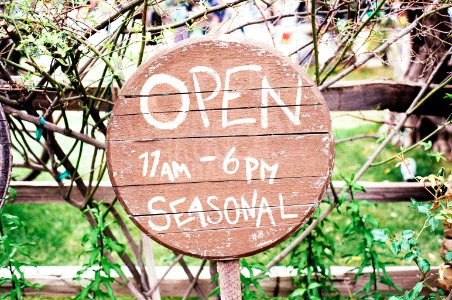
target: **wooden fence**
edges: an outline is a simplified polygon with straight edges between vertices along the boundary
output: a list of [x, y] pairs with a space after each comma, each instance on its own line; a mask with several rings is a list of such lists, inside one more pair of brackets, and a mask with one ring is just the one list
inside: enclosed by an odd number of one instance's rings
[[[332, 111], [378, 110], [387, 109], [397, 112], [404, 112], [421, 88], [421, 85], [391, 81], [364, 81], [362, 82], [346, 82], [326, 89], [323, 93], [328, 106]], [[40, 284], [42, 289], [28, 291], [28, 295], [47, 295], [51, 296], [76, 294], [89, 277], [75, 282], [73, 278], [80, 267], [65, 266], [55, 267], [40, 266], [24, 268], [25, 277], [32, 282]], [[367, 193], [358, 193], [355, 198], [381, 202], [408, 201], [412, 198], [425, 201], [431, 200], [431, 196], [423, 185], [419, 183], [391, 182], [361, 182]], [[161, 296], [183, 296], [190, 287], [200, 289], [207, 295], [210, 288], [210, 275], [208, 269], [199, 272], [199, 267], [193, 266], [189, 267], [191, 274], [199, 274], [199, 279], [197, 283], [192, 285], [183, 266], [173, 268], [157, 266], [156, 271], [155, 282], [160, 282], [159, 287]], [[11, 186], [17, 190], [17, 203], [42, 203], [63, 202], [61, 195], [56, 182], [28, 182], [12, 181]], [[269, 295], [280, 296], [288, 295], [293, 289], [292, 282], [293, 270], [282, 267], [274, 267], [271, 271], [270, 277], [263, 281], [262, 285]], [[342, 294], [347, 295], [359, 289], [367, 280], [367, 274], [355, 282], [353, 269], [346, 267], [332, 267], [334, 285]], [[404, 289], [410, 289], [418, 280], [418, 272], [416, 267], [400, 267], [387, 267], [388, 272], [393, 278], [395, 283]], [[450, 110], [446, 101], [436, 101], [437, 105], [421, 107], [416, 113], [439, 116], [445, 116]], [[110, 184], [102, 182], [94, 197], [98, 199], [106, 198], [111, 199], [115, 196]], [[17, 99], [22, 90], [2, 85], [0, 91], [7, 94], [12, 99]], [[37, 91], [38, 95], [32, 104], [37, 108], [42, 108], [48, 106], [48, 100]], [[127, 286], [115, 285], [116, 292], [121, 295], [131, 295]], [[76, 101], [66, 102], [66, 109], [77, 110], [81, 109], [80, 103]], [[111, 109], [111, 104], [105, 103], [99, 103], [99, 110], [107, 111]], [[79, 194], [78, 190], [74, 190], [74, 198], [78, 201], [82, 201], [83, 197]], [[338, 189], [343, 186], [344, 182], [334, 182], [334, 186]], [[452, 93], [452, 86], [447, 86], [441, 91]], [[8, 276], [7, 270], [0, 270], [0, 277]], [[116, 90], [112, 90], [112, 98], [115, 99]], [[387, 290], [388, 286], [380, 286], [381, 290]], [[53, 91], [47, 90], [47, 95]], [[126, 275], [130, 276], [125, 268]], [[430, 88], [435, 89], [434, 84]], [[196, 295], [193, 289], [192, 295]]]

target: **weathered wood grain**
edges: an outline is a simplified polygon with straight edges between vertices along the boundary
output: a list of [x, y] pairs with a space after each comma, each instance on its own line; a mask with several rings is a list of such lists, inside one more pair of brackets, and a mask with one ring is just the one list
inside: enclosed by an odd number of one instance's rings
[[241, 300], [242, 298], [241, 288], [240, 271], [240, 264], [239, 260], [234, 260], [232, 261], [218, 262], [218, 271], [220, 275], [220, 285], [221, 299], [226, 300]]
[[[177, 199], [186, 198], [187, 200], [177, 205], [179, 212], [188, 212], [192, 203], [195, 198], [199, 198], [201, 203], [204, 207], [211, 208], [207, 202], [208, 198], [213, 196], [210, 200], [212, 204], [218, 206], [219, 203], [224, 203], [225, 198], [233, 197], [238, 201], [246, 201], [251, 208], [259, 205], [262, 197], [264, 194], [271, 207], [273, 203], [279, 204], [279, 194], [282, 193], [285, 205], [307, 205], [314, 204], [319, 197], [324, 193], [322, 183], [324, 179], [320, 177], [308, 177], [304, 178], [295, 178], [275, 179], [272, 185], [260, 180], [256, 180], [248, 184], [241, 181], [204, 182], [198, 183], [183, 183], [171, 186], [171, 193], [165, 202], [157, 202], [158, 208], [167, 211], [171, 213], [170, 202]], [[135, 215], [140, 215], [149, 214], [148, 202], [155, 195], [167, 195], [168, 185], [149, 185], [142, 186], [138, 189], [134, 186], [126, 186], [116, 187], [121, 201], [128, 199], [126, 210], [128, 214]], [[309, 186], [313, 188], [300, 193], [300, 186]], [[211, 194], [211, 190], [215, 191], [214, 195]]]
[[[313, 209], [313, 205], [295, 205], [291, 206], [278, 206], [266, 208], [264, 212], [259, 210], [259, 207], [255, 208], [242, 208], [232, 209], [234, 208], [205, 211], [182, 212], [162, 214], [151, 214], [138, 216], [134, 216], [135, 221], [146, 225], [147, 231], [156, 231], [150, 226], [157, 226], [162, 227], [172, 223], [176, 223], [176, 220], [185, 224], [178, 226], [172, 226], [167, 229], [160, 230], [158, 234], [172, 233], [191, 232], [209, 230], [216, 230], [253, 227], [259, 228], [279, 224], [296, 224], [308, 214]], [[286, 221], [287, 215], [291, 216]], [[148, 224], [152, 221], [152, 225]]]
[[[151, 237], [156, 241], [169, 248], [176, 248], [183, 254], [191, 256], [196, 252], [198, 256], [218, 260], [224, 260], [226, 255], [224, 251], [227, 251], [227, 257], [230, 259], [241, 257], [245, 254], [249, 256], [263, 251], [286, 239], [298, 229], [303, 224], [299, 223], [297, 224], [291, 224], [264, 226], [258, 228], [254, 227], [232, 228], [221, 230], [208, 230], [188, 232], [170, 233], [154, 233]], [[144, 223], [134, 222], [141, 230], [145, 230]], [[134, 221], [134, 218], [130, 218]]]
[[[247, 89], [228, 87], [226, 91], [224, 87], [224, 75], [222, 75], [220, 84], [221, 88], [217, 91], [210, 90], [199, 92], [188, 90], [190, 82], [187, 86], [187, 91], [183, 93], [176, 91], [162, 90], [163, 84], [155, 87], [150, 95], [138, 95], [128, 96], [120, 95], [115, 103], [123, 108], [117, 115], [129, 115], [141, 113], [140, 106], [140, 101], [146, 100], [150, 113], [160, 113], [181, 112], [182, 103], [184, 99], [189, 102], [187, 111], [204, 111], [223, 110], [223, 101], [225, 97], [235, 94], [237, 98], [233, 99], [227, 101], [228, 109], [239, 109], [269, 107], [267, 108], [286, 106], [293, 110], [295, 106], [322, 106], [322, 103], [317, 102], [318, 95], [315, 91], [316, 88], [311, 85], [305, 85], [297, 81], [293, 81], [293, 86], [281, 86], [281, 83], [266, 88], [262, 88], [262, 78], [266, 75], [253, 76], [256, 87], [252, 89]], [[285, 105], [278, 104], [272, 94], [274, 91]], [[262, 94], [268, 94], [268, 100], [262, 103]], [[297, 102], [297, 92], [302, 100], [301, 104]], [[235, 73], [230, 76], [237, 76], [242, 73]], [[200, 105], [199, 98], [203, 100]], [[200, 81], [204, 85], [206, 81]]]
[[[111, 179], [113, 186], [162, 184], [193, 182], [240, 180], [246, 183], [247, 179], [247, 160], [250, 161], [248, 169], [252, 180], [260, 180], [262, 160], [268, 166], [278, 165], [274, 178], [303, 177], [324, 177], [324, 182], [331, 166], [329, 162], [332, 150], [330, 134], [305, 134], [300, 135], [237, 136], [233, 137], [173, 139], [152, 141], [108, 141], [109, 149], [108, 158], [113, 169], [110, 167]], [[179, 165], [184, 164], [189, 172], [179, 172], [177, 179], [174, 171], [174, 176], [168, 175], [166, 164], [172, 168], [173, 161]], [[159, 163], [154, 176], [150, 176], [154, 160], [151, 154], [155, 151], [160, 151]], [[238, 163], [234, 160], [225, 167], [231, 172], [237, 169], [233, 174], [224, 172], [224, 164], [232, 160], [227, 159], [229, 152], [231, 159], [237, 159]], [[256, 159], [259, 163], [258, 169], [251, 172], [255, 165], [250, 159]], [[269, 171], [265, 171], [265, 181], [269, 183], [271, 175]], [[148, 153], [148, 162], [146, 166], [144, 158], [139, 159], [144, 153]], [[214, 161], [200, 161], [206, 157], [215, 157]], [[142, 175], [145, 168], [146, 174]]]
[[6, 196], [11, 175], [12, 161], [11, 147], [11, 143], [9, 131], [9, 127], [3, 109], [2, 105], [0, 105], [0, 208], [3, 204]]
[[332, 172], [333, 145], [329, 112], [319, 91], [300, 68], [266, 46], [253, 44], [225, 36], [194, 39], [174, 46], [156, 55], [138, 69], [124, 85], [113, 110], [107, 136], [107, 160], [111, 182], [121, 202], [139, 228], [153, 239], [174, 250], [188, 255], [219, 260], [235, 259], [262, 251], [285, 239], [304, 223], [318, 205]]
[[[394, 112], [405, 112], [418, 94], [424, 84], [409, 82], [402, 82], [387, 80], [371, 80], [369, 81], [355, 81], [343, 82], [327, 89], [323, 93], [329, 109], [333, 111], [379, 110], [387, 109]], [[443, 99], [446, 93], [452, 93], [452, 85], [447, 85], [431, 96], [430, 100], [415, 111], [414, 114], [419, 115], [430, 115], [443, 116], [447, 117], [452, 111], [449, 103]], [[435, 89], [438, 85], [432, 85], [427, 89], [427, 93]]]
[[[157, 139], [172, 138], [191, 137], [196, 132], [198, 137], [231, 136], [239, 136], [264, 135], [269, 133], [276, 134], [311, 133], [325, 133], [329, 129], [326, 127], [328, 114], [324, 105], [316, 105], [312, 106], [300, 106], [300, 121], [303, 126], [301, 127], [287, 121], [287, 117], [279, 107], [271, 107], [267, 109], [268, 119], [268, 128], [262, 128], [261, 123], [262, 108], [229, 109], [227, 112], [227, 120], [231, 121], [248, 118], [254, 122], [251, 124], [240, 124], [224, 128], [222, 125], [222, 118], [223, 110], [218, 110], [204, 111], [209, 121], [209, 127], [204, 127], [200, 111], [191, 111], [187, 112], [186, 120], [174, 132], [162, 131], [137, 130], [137, 124], [143, 123], [143, 114], [123, 115], [118, 115], [111, 121], [109, 129], [110, 130], [111, 140], [122, 140], [126, 139], [134, 140]], [[154, 114], [155, 118], [161, 121], [169, 121], [174, 120], [177, 116], [179, 112], [172, 112], [170, 113], [160, 113]], [[294, 111], [296, 107], [288, 107], [289, 111]]]

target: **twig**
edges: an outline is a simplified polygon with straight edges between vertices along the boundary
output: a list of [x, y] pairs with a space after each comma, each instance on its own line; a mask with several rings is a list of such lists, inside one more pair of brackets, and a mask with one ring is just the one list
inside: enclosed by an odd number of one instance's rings
[[385, 50], [390, 46], [401, 39], [404, 36], [409, 33], [418, 25], [421, 20], [435, 12], [452, 6], [452, 4], [443, 5], [441, 8], [433, 10], [434, 6], [440, 1], [436, 0], [426, 9], [426, 12], [413, 21], [413, 22], [402, 30], [397, 34], [392, 37], [386, 42], [372, 51], [372, 52], [364, 55], [353, 64], [332, 78], [328, 80], [324, 81], [324, 83], [319, 86], [320, 91], [322, 91], [346, 76], [353, 71], [357, 69], [366, 63], [377, 55]]
[[[182, 257], [179, 261], [179, 263], [182, 267], [184, 271], [189, 279], [190, 283], [194, 281], [194, 277], [191, 272], [187, 264], [183, 258]], [[194, 288], [196, 291], [200, 299], [204, 300], [207, 299], [203, 291], [200, 287], [196, 281]], [[172, 252], [176, 255], [178, 255], [178, 253], [174, 252]]]
[[[97, 140], [92, 138], [87, 135], [74, 131], [70, 129], [67, 130], [64, 128], [57, 126], [50, 122], [44, 121], [43, 127], [48, 130], [67, 136], [80, 140], [100, 149], [106, 149], [105, 144], [100, 142]], [[20, 119], [34, 124], [39, 126], [41, 121], [39, 117], [35, 117], [16, 109], [6, 106], [5, 105], [4, 111], [8, 114]]]
[[343, 50], [336, 62], [331, 69], [329, 69], [327, 73], [324, 77], [322, 81], [319, 83], [322, 83], [327, 79], [329, 75], [333, 73], [342, 61], [344, 57], [353, 44], [353, 43], [359, 34], [367, 25], [373, 18], [375, 16], [379, 13], [383, 5], [386, 1], [387, 0], [382, 0], [382, 1], [378, 3], [377, 7], [375, 9], [368, 18], [363, 22], [362, 23], [353, 35], [348, 39], [347, 40]]
[[291, 13], [281, 14], [265, 18], [263, 18], [247, 22], [243, 24], [228, 30], [229, 31], [224, 32], [225, 34], [229, 34], [238, 30], [240, 30], [245, 27], [252, 25], [264, 23], [265, 21], [269, 22], [270, 21], [279, 20], [284, 18], [293, 17], [303, 17], [307, 16], [307, 13], [303, 12], [301, 13]]
[[371, 134], [361, 134], [363, 135], [359, 135], [345, 138], [336, 140], [335, 143], [336, 144], [344, 143], [345, 142], [354, 141], [356, 140], [370, 138], [375, 139], [379, 139], [380, 137], [379, 135]]
[[407, 148], [402, 151], [401, 151], [392, 157], [385, 160], [374, 163], [371, 164], [371, 167], [382, 165], [395, 159], [399, 156], [404, 154], [421, 145], [421, 143], [425, 142], [441, 130], [445, 128], [451, 123], [450, 121], [446, 121], [446, 122], [421, 140]]
[[[190, 23], [209, 14], [226, 9], [247, 1], [248, 0], [234, 0], [234, 1], [226, 3], [209, 8], [194, 15], [190, 17], [180, 21], [165, 25], [150, 27], [145, 30], [148, 32], [159, 32], [163, 30], [172, 29], [178, 28]], [[136, 33], [140, 31], [134, 30], [124, 30], [124, 33]]]
[[147, 16], [148, 4], [148, 0], [144, 0], [144, 3], [142, 17], [142, 24], [141, 41], [140, 50], [138, 59], [137, 66], [140, 66], [142, 62], [143, 57], [146, 43], [146, 34]]
[[197, 284], [199, 277], [207, 261], [206, 259], [203, 259], [198, 271], [194, 279], [191, 283], [189, 287], [185, 293], [182, 299], [183, 300], [187, 300], [191, 293], [191, 292], [196, 284]]
[[147, 296], [152, 295], [152, 293], [156, 290], [167, 275], [174, 266], [183, 258], [183, 254], [179, 254], [176, 258], [171, 264], [167, 269], [166, 267], [165, 273], [159, 279], [155, 284], [153, 287], [151, 287], [149, 291], [145, 293]]
[[271, 39], [273, 45], [276, 49], [276, 46], [274, 38], [270, 28], [267, 20], [262, 10], [256, 2], [257, 1], [254, 1], [254, 5], [257, 9], [262, 17], [263, 20]]
[[313, 48], [314, 60], [315, 74], [315, 78], [317, 85], [320, 84], [319, 63], [318, 39], [317, 37], [316, 16], [316, 10], [315, 1], [311, 0], [311, 16], [310, 14], [311, 20], [311, 25], [313, 41]]
[[43, 167], [42, 166], [42, 165], [30, 162], [27, 162], [23, 163], [13, 163], [13, 168], [25, 168], [35, 170], [42, 172], [46, 172], [49, 170]]

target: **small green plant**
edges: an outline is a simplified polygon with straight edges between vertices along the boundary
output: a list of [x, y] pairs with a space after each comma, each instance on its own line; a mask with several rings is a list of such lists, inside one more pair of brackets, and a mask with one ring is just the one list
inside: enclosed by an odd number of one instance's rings
[[[240, 260], [241, 268], [240, 279], [242, 286], [242, 299], [246, 300], [263, 299], [267, 299], [268, 297], [266, 293], [261, 286], [259, 282], [264, 279], [269, 277], [266, 273], [270, 271], [261, 263], [248, 263], [245, 258]], [[254, 275], [256, 270], [262, 271], [262, 274]]]
[[94, 273], [94, 277], [86, 287], [77, 295], [76, 300], [91, 299], [116, 299], [112, 286], [113, 282], [118, 281], [112, 272], [115, 271], [124, 281], [128, 281], [121, 269], [120, 265], [110, 260], [108, 255], [114, 252], [119, 253], [123, 253], [125, 249], [123, 245], [105, 235], [105, 231], [112, 223], [105, 220], [107, 210], [102, 210], [102, 203], [94, 202], [92, 207], [88, 208], [84, 213], [91, 213], [97, 225], [93, 226], [90, 231], [83, 236], [82, 245], [89, 245], [86, 251], [89, 255], [89, 261], [83, 265], [82, 269], [77, 272], [76, 280], [81, 280], [81, 275], [90, 271]]
[[[430, 270], [430, 263], [422, 254], [422, 247], [418, 241], [420, 236], [429, 228], [431, 232], [435, 231], [442, 222], [452, 222], [452, 212], [449, 206], [449, 197], [445, 194], [449, 187], [444, 168], [441, 168], [437, 174], [432, 174], [425, 177], [415, 177], [420, 183], [430, 183], [430, 187], [426, 187], [432, 196], [433, 200], [429, 203], [424, 203], [418, 202], [414, 199], [411, 199], [411, 207], [416, 210], [422, 215], [424, 215], [425, 219], [422, 227], [417, 234], [412, 230], [403, 230], [400, 235], [396, 235], [392, 238], [391, 249], [394, 254], [398, 255], [403, 254], [403, 259], [407, 261], [413, 261], [419, 269], [421, 273], [419, 277], [419, 281], [410, 291], [406, 291], [404, 295], [391, 297], [391, 300], [396, 300], [400, 299], [405, 300], [420, 299], [424, 299], [424, 296], [418, 296], [425, 287], [433, 292], [429, 294], [429, 299], [440, 299], [445, 293], [440, 289], [433, 289], [426, 281], [431, 277]], [[446, 263], [452, 258], [450, 252], [445, 253]]]
[[401, 290], [394, 283], [391, 277], [386, 270], [386, 266], [387, 262], [383, 261], [380, 254], [381, 250], [386, 244], [389, 238], [385, 230], [380, 229], [378, 222], [375, 218], [368, 214], [362, 213], [361, 206], [370, 204], [365, 201], [358, 201], [354, 198], [354, 194], [358, 191], [366, 192], [364, 188], [356, 184], [351, 180], [345, 179], [351, 199], [346, 205], [346, 210], [349, 215], [349, 223], [343, 230], [344, 237], [352, 239], [355, 246], [354, 251], [345, 255], [348, 259], [359, 258], [360, 264], [354, 278], [356, 280], [362, 276], [365, 269], [370, 267], [369, 280], [362, 288], [355, 292], [355, 294], [366, 298], [371, 296], [374, 299], [382, 299], [383, 295], [378, 289], [378, 283], [386, 285], [398, 290]]
[[[240, 278], [242, 294], [242, 299], [246, 300], [263, 299], [267, 299], [268, 297], [266, 293], [261, 286], [259, 282], [264, 279], [270, 277], [266, 274], [270, 271], [262, 264], [256, 262], [250, 263], [245, 259], [241, 259], [240, 262], [241, 267]], [[209, 294], [209, 298], [220, 295], [220, 287], [219, 285]], [[217, 273], [212, 279], [211, 283], [218, 282], [219, 274]], [[256, 276], [256, 271], [260, 272]]]
[[[329, 220], [324, 220], [317, 225], [313, 232], [305, 238], [303, 242], [294, 249], [291, 254], [291, 259], [289, 265], [296, 269], [297, 273], [294, 279], [294, 286], [296, 287], [289, 297], [289, 299], [313, 299], [311, 300], [324, 299], [327, 294], [329, 299], [339, 299], [338, 291], [333, 287], [333, 282], [331, 276], [330, 264], [334, 262], [334, 258], [335, 250], [334, 241], [331, 236], [324, 233], [324, 224]], [[319, 214], [319, 210], [316, 211], [316, 218]], [[333, 222], [333, 226], [338, 227]]]
[[[18, 217], [4, 212], [4, 205], [0, 210], [0, 268], [8, 270], [9, 276], [0, 278], [0, 287], [6, 286], [10, 287], [9, 291], [1, 295], [0, 294], [0, 299], [23, 299], [23, 289], [28, 288], [38, 288], [39, 286], [31, 283], [26, 280], [23, 271], [20, 269], [24, 266], [34, 265], [27, 251], [28, 246], [32, 245], [32, 243], [16, 243], [12, 237], [19, 231], [23, 229], [24, 225]], [[8, 194], [5, 200], [8, 203], [14, 201], [17, 192], [11, 188], [8, 189]]]

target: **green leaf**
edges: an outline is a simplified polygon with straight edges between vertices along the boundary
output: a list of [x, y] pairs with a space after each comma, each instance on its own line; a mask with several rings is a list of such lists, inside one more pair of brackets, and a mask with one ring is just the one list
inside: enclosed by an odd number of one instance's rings
[[394, 241], [391, 245], [391, 250], [395, 255], [399, 254], [401, 250], [401, 246], [399, 241]]
[[430, 217], [428, 220], [429, 225], [430, 225], [432, 233], [434, 230], [435, 232], [435, 230], [438, 226], [440, 224], [440, 220]]
[[303, 296], [306, 292], [307, 290], [304, 288], [299, 288], [297, 289], [293, 292], [290, 294], [290, 298], [295, 297], [299, 297]]
[[414, 231], [410, 230], [404, 230], [402, 233], [402, 238], [406, 240], [411, 239], [414, 235]]
[[318, 288], [322, 286], [320, 283], [314, 282], [309, 284], [307, 289], [310, 290], [310, 289], [314, 289]]
[[444, 153], [438, 152], [433, 152], [431, 153], [427, 153], [427, 157], [428, 156], [435, 158], [437, 162], [440, 162], [442, 160], [446, 160], [446, 159], [443, 154]]
[[431, 204], [426, 204], [428, 205], [419, 205], [417, 208], [419, 212], [424, 214], [428, 214], [432, 206]]
[[374, 241], [385, 243], [388, 239], [388, 235], [386, 233], [383, 229], [373, 229], [371, 232], [372, 236]]
[[429, 271], [430, 271], [430, 263], [425, 259], [421, 257], [419, 259], [418, 257], [418, 262], [417, 262], [420, 269], [423, 273], [425, 273]]
[[418, 296], [421, 291], [423, 288], [423, 282], [419, 282], [413, 287], [411, 296], [414, 297]]
[[429, 150], [429, 148], [430, 150], [432, 146], [432, 142], [430, 140], [427, 142], [420, 142], [420, 146], [421, 145], [423, 146], [425, 151]]
[[448, 262], [452, 260], [452, 251], [448, 251], [445, 255], [444, 258], [446, 262]]
[[215, 286], [215, 290], [214, 288], [210, 294], [209, 293], [209, 298], [212, 297], [216, 296], [220, 294], [220, 288], [218, 285], [216, 288]]
[[406, 254], [403, 259], [409, 261], [413, 260], [417, 255], [415, 253], [411, 252], [410, 252]]
[[409, 241], [403, 239], [399, 242], [401, 243], [401, 247], [406, 251], [409, 251], [411, 249], [411, 245], [410, 245]]

